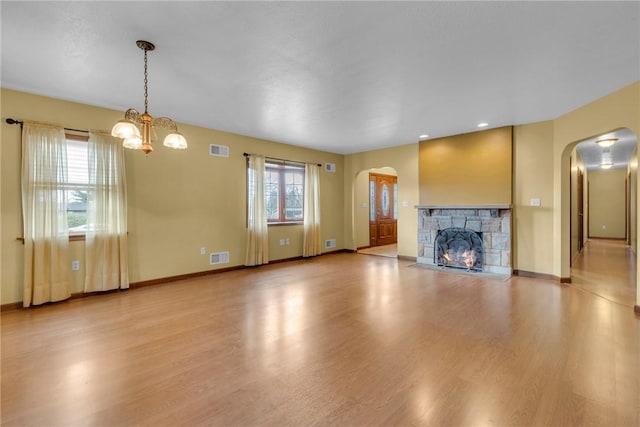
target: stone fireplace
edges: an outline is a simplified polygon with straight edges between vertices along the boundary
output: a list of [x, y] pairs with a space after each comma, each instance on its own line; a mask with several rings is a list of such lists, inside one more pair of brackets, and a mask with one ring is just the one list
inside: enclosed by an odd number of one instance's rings
[[456, 207], [442, 206], [418, 206], [418, 263], [439, 267], [497, 274], [510, 276], [512, 272], [511, 263], [511, 206], [495, 206]]

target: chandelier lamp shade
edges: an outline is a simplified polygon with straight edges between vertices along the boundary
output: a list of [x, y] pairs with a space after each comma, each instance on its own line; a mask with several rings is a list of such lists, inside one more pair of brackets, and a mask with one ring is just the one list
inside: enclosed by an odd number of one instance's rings
[[145, 154], [149, 154], [153, 149], [152, 143], [157, 140], [156, 129], [167, 129], [169, 133], [165, 138], [163, 144], [169, 148], [180, 149], [187, 149], [187, 144], [186, 140], [182, 134], [178, 132], [177, 125], [172, 119], [165, 117], [154, 118], [148, 112], [148, 77], [147, 52], [155, 50], [155, 45], [147, 41], [139, 40], [135, 44], [144, 51], [144, 113], [141, 114], [133, 108], [128, 109], [125, 113], [124, 119], [119, 121], [113, 126], [111, 134], [115, 137], [123, 139], [123, 145], [125, 148], [142, 150]]

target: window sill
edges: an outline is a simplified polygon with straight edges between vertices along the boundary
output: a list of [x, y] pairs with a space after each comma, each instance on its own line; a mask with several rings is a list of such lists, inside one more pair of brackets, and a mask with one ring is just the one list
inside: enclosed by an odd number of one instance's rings
[[69, 241], [84, 241], [86, 240], [86, 236], [83, 234], [79, 234], [77, 235], [69, 235]]
[[268, 222], [268, 226], [281, 226], [298, 225], [302, 225], [304, 224], [303, 221], [290, 221], [286, 222]]

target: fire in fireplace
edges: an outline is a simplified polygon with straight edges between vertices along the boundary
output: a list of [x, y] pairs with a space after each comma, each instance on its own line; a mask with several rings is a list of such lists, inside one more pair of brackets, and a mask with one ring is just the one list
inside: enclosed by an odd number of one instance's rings
[[483, 246], [482, 233], [463, 228], [454, 227], [438, 231], [434, 244], [434, 263], [439, 266], [458, 268], [474, 271], [483, 271]]

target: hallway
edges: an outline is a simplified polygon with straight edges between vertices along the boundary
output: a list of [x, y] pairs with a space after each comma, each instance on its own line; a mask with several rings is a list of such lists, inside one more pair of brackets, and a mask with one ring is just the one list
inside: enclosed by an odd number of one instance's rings
[[619, 304], [633, 308], [636, 298], [636, 259], [630, 248], [624, 241], [612, 240], [589, 239], [581, 252], [576, 258], [571, 271], [572, 287], [580, 289]]

